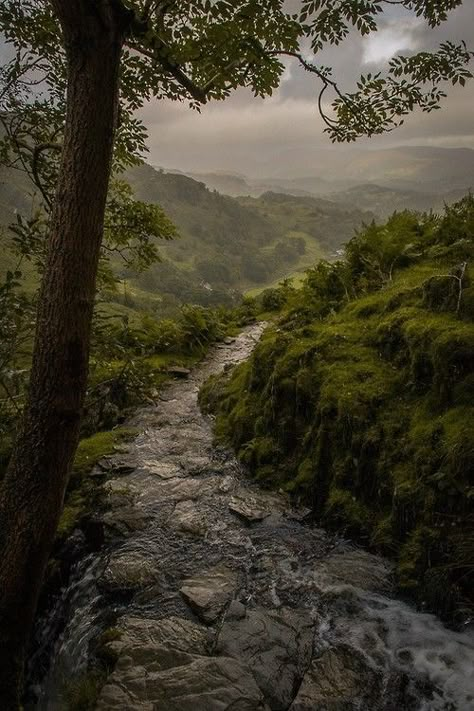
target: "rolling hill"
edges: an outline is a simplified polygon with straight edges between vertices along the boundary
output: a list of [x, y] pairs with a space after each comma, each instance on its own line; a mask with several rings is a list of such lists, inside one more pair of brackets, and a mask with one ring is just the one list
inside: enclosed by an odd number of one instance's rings
[[[161, 316], [171, 314], [184, 302], [208, 305], [231, 304], [239, 300], [242, 293], [254, 289], [261, 289], [294, 273], [300, 273], [321, 257], [330, 256], [353, 235], [355, 229], [372, 218], [371, 214], [314, 197], [301, 197], [268, 192], [259, 198], [233, 198], [208, 189], [204, 184], [182, 174], [167, 173], [143, 164], [128, 171], [126, 177], [139, 199], [160, 205], [177, 226], [180, 238], [171, 242], [160, 242], [158, 246], [162, 260], [140, 275], [132, 271], [123, 263], [116, 260], [114, 267], [118, 282], [117, 291], [106, 293], [106, 298], [118, 310], [150, 310]], [[29, 209], [28, 184], [18, 176], [4, 171], [0, 178], [0, 220], [5, 226], [14, 219], [15, 210], [26, 213]], [[11, 262], [5, 249], [1, 267], [11, 269]], [[8, 242], [8, 231], [0, 239]]]

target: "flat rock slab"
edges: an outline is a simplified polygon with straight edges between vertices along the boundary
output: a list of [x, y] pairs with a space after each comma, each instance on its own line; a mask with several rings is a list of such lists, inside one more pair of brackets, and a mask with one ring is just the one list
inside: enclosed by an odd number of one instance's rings
[[151, 671], [145, 667], [130, 665], [127, 669], [127, 660], [118, 663], [118, 667], [102, 690], [96, 709], [103, 711], [267, 711], [262, 695], [252, 675], [246, 667], [233, 658], [194, 657], [191, 662], [160, 671]]
[[159, 620], [126, 617], [119, 622], [120, 637], [106, 646], [119, 657], [116, 666], [102, 690], [96, 707], [98, 711], [267, 711], [262, 694], [248, 668], [237, 660], [223, 657], [217, 658], [207, 656], [208, 646], [208, 637], [206, 629], [186, 619], [175, 617]]
[[100, 588], [107, 592], [126, 592], [144, 588], [157, 582], [159, 576], [157, 568], [146, 558], [134, 552], [121, 552], [119, 551], [110, 557], [106, 568], [98, 583]]
[[181, 378], [188, 378], [191, 373], [191, 370], [187, 368], [178, 366], [172, 366], [168, 368], [167, 369], [167, 374], [174, 377]]
[[171, 479], [158, 483], [154, 490], [154, 494], [159, 494], [159, 498], [163, 501], [170, 499], [177, 501], [186, 500], [195, 500], [212, 494], [218, 491], [220, 480], [218, 477], [208, 477], [201, 479], [191, 478], [179, 478]]
[[394, 567], [387, 561], [382, 562], [380, 558], [362, 550], [354, 550], [335, 554], [318, 564], [317, 578], [329, 586], [348, 585], [375, 592], [388, 593], [393, 587], [392, 573]]
[[[134, 648], [147, 646], [166, 647], [171, 650], [182, 652], [193, 655], [207, 655], [209, 642], [207, 629], [187, 619], [175, 616], [159, 620], [129, 616], [121, 619], [118, 626], [120, 637], [107, 645], [111, 649], [119, 656], [132, 656]], [[152, 656], [151, 661], [156, 661]]]
[[314, 632], [313, 622], [307, 613], [295, 611], [285, 608], [275, 611], [270, 611], [263, 609], [246, 609], [243, 605], [233, 602], [229, 608], [217, 640], [216, 651], [221, 654], [234, 657], [247, 663], [272, 710], [279, 711], [287, 710], [294, 696], [295, 690], [303, 677], [311, 658]]
[[178, 531], [197, 536], [205, 536], [208, 529], [208, 522], [203, 514], [192, 500], [185, 500], [180, 502], [176, 505], [172, 514], [169, 520], [171, 527]]
[[236, 514], [247, 522], [250, 523], [261, 521], [270, 515], [270, 511], [264, 509], [258, 501], [250, 497], [243, 498], [235, 496], [230, 499], [228, 506], [230, 511]]
[[[357, 711], [361, 709], [370, 709], [374, 711], [384, 707], [379, 705], [382, 701], [382, 695], [381, 680], [375, 671], [369, 668], [362, 655], [358, 655], [353, 648], [340, 646], [326, 651], [319, 657], [313, 661], [303, 680], [296, 698], [290, 707], [290, 711]], [[394, 698], [393, 709], [412, 708], [404, 706], [398, 706]]]
[[178, 477], [183, 474], [181, 467], [177, 466], [175, 461], [170, 462], [150, 460], [143, 460], [140, 465], [140, 469], [144, 470], [148, 473], [157, 477], [165, 480]]
[[212, 624], [221, 614], [233, 595], [237, 582], [237, 574], [229, 568], [222, 566], [198, 576], [185, 580], [180, 592], [185, 600], [198, 617], [207, 624]]

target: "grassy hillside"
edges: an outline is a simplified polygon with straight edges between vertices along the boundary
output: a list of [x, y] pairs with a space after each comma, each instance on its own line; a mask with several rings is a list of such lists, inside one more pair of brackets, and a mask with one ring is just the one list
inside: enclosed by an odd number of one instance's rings
[[278, 322], [269, 328], [251, 360], [226, 377], [209, 381], [201, 395], [203, 404], [217, 414], [216, 437], [232, 445], [255, 478], [270, 486], [284, 487], [290, 494], [311, 504], [317, 520], [394, 558], [400, 586], [428, 607], [449, 615], [472, 604], [474, 557], [474, 297], [472, 262], [474, 255], [474, 199], [470, 196], [438, 220], [405, 213], [393, 216], [386, 226], [369, 228], [349, 242], [343, 262], [319, 265], [309, 273], [301, 289], [273, 295], [274, 304], [286, 303]]
[[[184, 302], [207, 306], [232, 305], [239, 302], [242, 293], [254, 289], [259, 290], [294, 273], [299, 273], [349, 239], [363, 220], [369, 221], [372, 215], [313, 198], [296, 198], [269, 193], [256, 200], [237, 200], [207, 189], [204, 184], [180, 174], [164, 173], [145, 164], [129, 171], [126, 176], [139, 199], [160, 205], [177, 226], [180, 237], [172, 242], [159, 242], [158, 246], [162, 260], [140, 275], [118, 258], [113, 260], [114, 271], [118, 281], [116, 290], [110, 289], [102, 298], [108, 305], [105, 311], [130, 316], [130, 312], [146, 310], [158, 316], [173, 315]], [[31, 188], [18, 172], [5, 171], [0, 176], [0, 225], [7, 225], [15, 219], [15, 210], [27, 215], [31, 212]], [[0, 271], [13, 268], [15, 263], [8, 246], [11, 235], [5, 230], [0, 237], [5, 252]], [[31, 292], [36, 284], [29, 265], [25, 261], [22, 266], [27, 275], [26, 286]]]
[[157, 171], [146, 164], [126, 174], [139, 199], [160, 204], [177, 226], [182, 238], [160, 247], [163, 261], [141, 277], [125, 274], [134, 288], [166, 294], [169, 301], [178, 300], [209, 304], [229, 302], [236, 293], [266, 286], [295, 272], [303, 270], [347, 241], [364, 220], [369, 221], [372, 215], [353, 209], [347, 210], [333, 203], [315, 198], [300, 198], [269, 193], [258, 199], [246, 198], [235, 199], [207, 189], [205, 185], [183, 175]]

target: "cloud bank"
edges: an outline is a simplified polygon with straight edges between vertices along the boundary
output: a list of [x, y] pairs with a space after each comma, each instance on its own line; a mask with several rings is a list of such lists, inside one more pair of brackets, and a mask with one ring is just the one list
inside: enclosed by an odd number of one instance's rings
[[[333, 146], [325, 134], [316, 106], [317, 85], [312, 77], [295, 65], [289, 64], [278, 93], [266, 100], [256, 99], [247, 90], [240, 90], [225, 102], [207, 105], [200, 115], [184, 105], [165, 101], [149, 103], [140, 114], [149, 130], [150, 162], [156, 165], [188, 171], [207, 171], [220, 170], [246, 174], [257, 177], [309, 175], [315, 162], [327, 161], [335, 152], [354, 151], [351, 146]], [[433, 31], [423, 22], [396, 8], [385, 14], [378, 33], [364, 39], [352, 34], [342, 46], [326, 50], [320, 57], [321, 62], [333, 66], [335, 75], [342, 86], [349, 90], [359, 74], [382, 66], [393, 54], [434, 48], [444, 39], [471, 41], [474, 28], [474, 3], [466, 2], [452, 13], [448, 22]], [[449, 147], [463, 146], [474, 147], [474, 80], [465, 89], [450, 87], [442, 110], [429, 114], [415, 113], [407, 118], [405, 125], [395, 133], [358, 142], [356, 150], [404, 145], [427, 145]]]

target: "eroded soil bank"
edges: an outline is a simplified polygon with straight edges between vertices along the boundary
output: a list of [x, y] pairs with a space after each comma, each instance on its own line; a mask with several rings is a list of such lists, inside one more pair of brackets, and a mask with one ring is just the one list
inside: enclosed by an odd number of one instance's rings
[[[474, 707], [474, 634], [447, 631], [435, 617], [418, 613], [391, 595], [390, 566], [386, 562], [305, 523], [306, 510], [293, 509], [285, 495], [260, 490], [247, 480], [233, 455], [212, 445], [212, 424], [200, 413], [197, 397], [200, 386], [212, 374], [247, 358], [264, 328], [257, 324], [216, 349], [185, 379], [175, 381], [165, 388], [156, 406], [142, 410], [132, 423], [141, 433], [134, 441], [100, 464], [107, 473], [108, 509], [97, 515], [95, 523], [106, 537], [101, 551], [82, 560], [60, 603], [68, 621], [55, 646], [51, 669], [42, 686], [38, 709], [65, 711], [71, 703], [71, 678], [86, 679], [95, 666], [96, 640], [102, 635], [101, 655], [110, 655], [110, 672], [95, 703], [98, 711], [267, 711], [426, 710], [467, 710]], [[46, 636], [51, 620], [41, 622]]]

